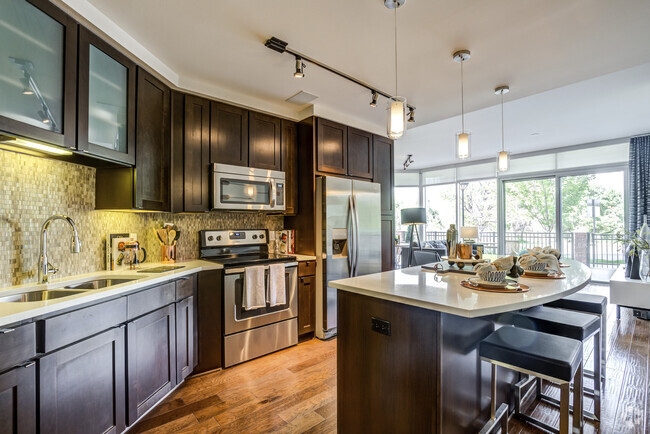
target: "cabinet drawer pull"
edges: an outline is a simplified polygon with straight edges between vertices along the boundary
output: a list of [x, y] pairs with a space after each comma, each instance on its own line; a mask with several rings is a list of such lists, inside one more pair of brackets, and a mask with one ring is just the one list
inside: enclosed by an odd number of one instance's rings
[[28, 368], [35, 365], [36, 362], [34, 361], [30, 361], [22, 365], [23, 368]]
[[5, 334], [10, 333], [14, 331], [15, 331], [15, 329], [5, 328], [1, 329], [0, 330], [0, 334]]
[[189, 276], [181, 277], [176, 280], [185, 280], [183, 281], [189, 280], [193, 277], [191, 275]]

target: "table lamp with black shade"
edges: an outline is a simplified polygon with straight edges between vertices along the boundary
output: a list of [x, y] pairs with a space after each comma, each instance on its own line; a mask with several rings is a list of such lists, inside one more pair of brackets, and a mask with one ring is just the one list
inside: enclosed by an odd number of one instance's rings
[[401, 210], [401, 224], [406, 224], [411, 225], [409, 241], [409, 251], [407, 267], [411, 266], [413, 254], [413, 232], [415, 231], [420, 251], [422, 247], [416, 225], [421, 224], [426, 224], [426, 208], [407, 208]]

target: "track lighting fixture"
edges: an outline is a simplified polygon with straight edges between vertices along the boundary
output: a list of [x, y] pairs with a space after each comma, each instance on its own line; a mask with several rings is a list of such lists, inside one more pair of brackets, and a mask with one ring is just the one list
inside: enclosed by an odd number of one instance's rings
[[299, 78], [303, 78], [304, 76], [304, 69], [306, 66], [300, 57], [296, 57], [296, 69], [294, 73], [294, 77]]
[[376, 91], [372, 91], [372, 99], [370, 103], [371, 108], [372, 107], [376, 107], [377, 104], [378, 94]]
[[407, 158], [403, 164], [404, 170], [406, 170], [414, 161], [412, 158], [413, 155], [408, 153]]
[[[300, 78], [304, 77], [305, 62], [313, 64], [369, 90], [372, 94], [372, 98], [369, 104], [372, 107], [376, 107], [380, 95], [388, 100], [388, 116], [387, 123], [388, 125], [387, 132], [390, 138], [396, 139], [402, 136], [406, 128], [407, 116], [407, 110], [409, 114], [408, 119], [409, 122], [414, 122], [414, 111], [416, 107], [406, 102], [406, 98], [394, 96], [330, 66], [288, 47], [288, 43], [275, 37], [272, 37], [265, 41], [265, 46], [279, 53], [287, 53], [295, 57], [296, 63], [296, 69], [293, 77]], [[407, 0], [385, 0], [385, 6], [391, 9], [394, 9], [404, 4]], [[395, 77], [397, 85], [397, 51], [395, 53]], [[395, 28], [395, 39], [397, 42], [396, 35], [396, 25]], [[397, 86], [394, 92], [397, 93]], [[394, 47], [397, 49], [397, 43]]]
[[471, 55], [470, 50], [461, 50], [454, 53], [453, 56], [454, 61], [459, 62], [461, 66], [461, 115], [462, 129], [461, 133], [457, 134], [456, 140], [457, 144], [457, 157], [460, 159], [467, 159], [470, 155], [470, 134], [465, 131], [464, 116], [464, 87], [463, 66], [463, 62], [470, 59]]
[[500, 95], [501, 97], [501, 118], [502, 146], [502, 150], [498, 153], [497, 160], [497, 168], [499, 172], [505, 172], [509, 170], [509, 153], [505, 151], [504, 130], [504, 109], [503, 111], [504, 104], [503, 99], [503, 95], [509, 92], [509, 86], [500, 86], [495, 89], [495, 94]]

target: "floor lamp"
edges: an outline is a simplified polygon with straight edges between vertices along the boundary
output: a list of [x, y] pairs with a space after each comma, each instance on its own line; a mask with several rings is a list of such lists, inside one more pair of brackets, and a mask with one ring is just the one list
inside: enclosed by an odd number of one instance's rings
[[419, 236], [416, 225], [421, 224], [426, 224], [426, 208], [407, 208], [401, 210], [401, 224], [407, 224], [411, 225], [411, 233], [409, 239], [409, 254], [408, 258], [407, 267], [411, 266], [413, 254], [413, 233], [415, 230], [417, 236], [418, 244], [420, 250], [422, 249], [422, 245]]

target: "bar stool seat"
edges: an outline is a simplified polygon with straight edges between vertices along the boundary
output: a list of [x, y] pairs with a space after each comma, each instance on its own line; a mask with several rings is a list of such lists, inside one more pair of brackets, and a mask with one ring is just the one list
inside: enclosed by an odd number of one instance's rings
[[[514, 314], [513, 323], [517, 327], [553, 334], [577, 340], [583, 343], [592, 337], [594, 338], [594, 354], [595, 378], [601, 378], [602, 355], [601, 350], [601, 319], [598, 315], [542, 306], [537, 306]], [[594, 400], [594, 413], [584, 411], [587, 417], [596, 421], [600, 419], [601, 399], [601, 381], [594, 381], [594, 389], [584, 389], [589, 394], [593, 394]], [[549, 403], [558, 404], [557, 400], [543, 394], [541, 380], [537, 379], [537, 393], [538, 397]]]
[[558, 335], [581, 341], [583, 341], [590, 337], [600, 329], [600, 320], [596, 315], [574, 312], [542, 306], [537, 306], [515, 314], [514, 319], [514, 325], [520, 327]]
[[[601, 379], [605, 382], [607, 346], [607, 306], [608, 302], [607, 297], [594, 294], [587, 294], [578, 292], [558, 300], [545, 304], [545, 306], [558, 308], [595, 314], [600, 316], [601, 320], [601, 358], [602, 362], [601, 371]], [[585, 369], [585, 375], [593, 377], [593, 371]]]
[[[507, 404], [503, 404], [496, 410], [496, 365], [541, 378], [560, 384], [561, 391], [560, 422], [560, 433], [569, 433], [569, 406], [570, 382], [574, 380], [574, 389], [573, 406], [574, 410], [573, 432], [582, 432], [583, 423], [582, 414], [582, 361], [583, 355], [581, 342], [573, 339], [516, 327], [503, 326], [479, 343], [479, 355], [482, 360], [492, 363], [491, 420], [482, 428], [481, 433], [491, 432], [501, 422], [502, 432], [507, 432]], [[517, 416], [539, 427], [552, 431], [558, 430], [522, 413], [517, 413]]]
[[607, 299], [605, 296], [601, 296], [594, 294], [586, 294], [578, 292], [546, 304], [545, 306], [565, 309], [596, 314], [601, 315], [606, 312], [607, 303]]

